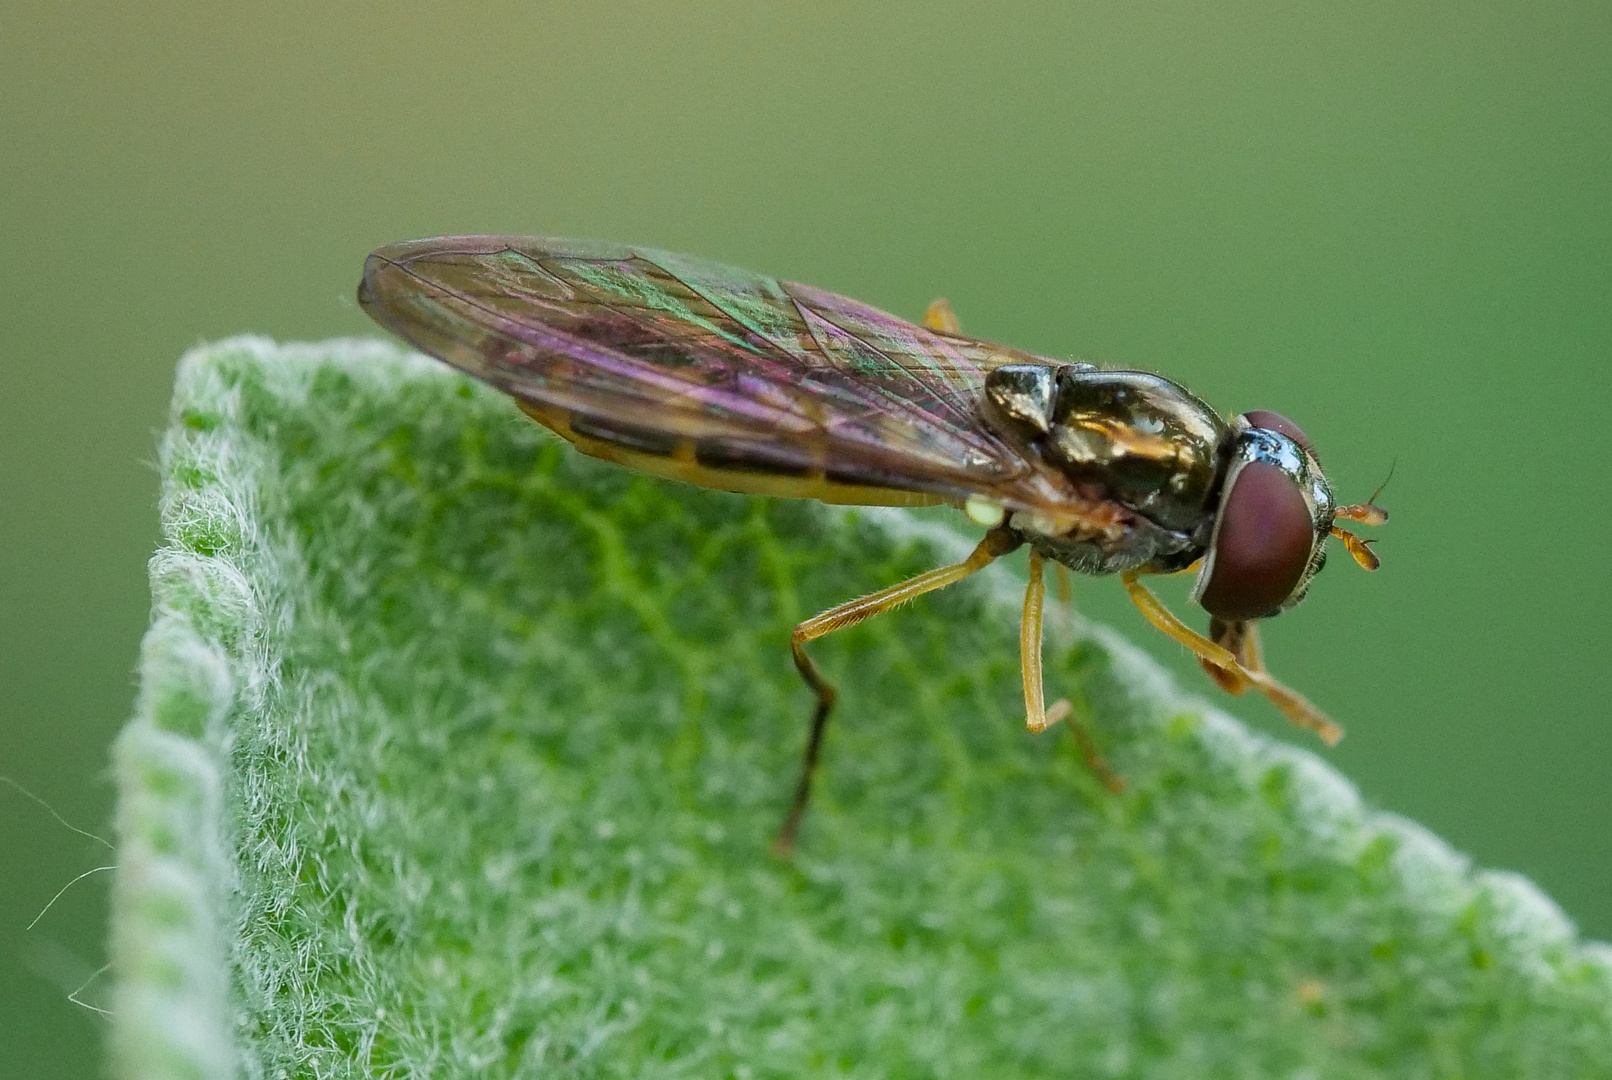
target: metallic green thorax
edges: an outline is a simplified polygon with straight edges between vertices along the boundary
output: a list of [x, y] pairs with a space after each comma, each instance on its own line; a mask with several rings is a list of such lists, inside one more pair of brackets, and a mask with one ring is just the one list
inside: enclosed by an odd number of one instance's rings
[[1036, 536], [1033, 522], [1026, 520], [1031, 538], [1045, 554], [1078, 570], [1101, 573], [1147, 565], [1168, 568], [1187, 565], [1207, 547], [1213, 504], [1232, 430], [1214, 409], [1172, 381], [1148, 372], [1100, 369], [1079, 363], [1057, 366], [1018, 364], [995, 368], [986, 377], [987, 422], [999, 430], [1013, 434], [1076, 481], [1101, 489], [1102, 496], [1134, 512], [1141, 519], [1118, 544], [1097, 538]]

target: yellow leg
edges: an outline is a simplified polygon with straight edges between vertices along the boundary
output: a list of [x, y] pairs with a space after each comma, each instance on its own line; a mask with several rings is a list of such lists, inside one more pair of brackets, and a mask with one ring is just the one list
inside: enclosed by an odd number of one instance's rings
[[1075, 739], [1077, 747], [1086, 765], [1109, 791], [1117, 796], [1125, 791], [1125, 782], [1108, 764], [1083, 724], [1071, 715], [1068, 725]]
[[910, 601], [926, 593], [957, 583], [1017, 548], [1023, 542], [1007, 529], [1000, 528], [989, 531], [967, 558], [961, 562], [936, 569], [867, 596], [848, 601], [799, 624], [792, 633], [791, 648], [796, 667], [818, 698], [805, 751], [802, 771], [788, 815], [774, 845], [775, 852], [786, 856], [793, 848], [809, 798], [827, 720], [838, 693], [823, 676], [804, 648], [807, 643], [834, 631], [844, 629]]
[[922, 325], [929, 329], [940, 332], [955, 334], [960, 331], [960, 323], [949, 301], [941, 298], [932, 302], [927, 308], [922, 320]]
[[1025, 596], [1021, 626], [1021, 672], [1028, 728], [1032, 732], [1042, 732], [1069, 714], [1071, 706], [1067, 699], [1061, 699], [1049, 709], [1045, 708], [1042, 653], [1044, 592], [1043, 556], [1033, 549], [1029, 556], [1029, 581]]
[[1248, 671], [1265, 672], [1262, 649], [1257, 622], [1250, 621], [1246, 625], [1242, 645], [1238, 652], [1239, 660]]
[[1054, 567], [1057, 580], [1058, 598], [1061, 604], [1067, 608], [1072, 605], [1072, 587], [1068, 569], [1061, 563], [1055, 563]]
[[[1226, 621], [1211, 619], [1209, 639], [1231, 652], [1242, 667], [1251, 670], [1264, 670], [1258, 647], [1257, 623], [1253, 621]], [[1243, 677], [1240, 671], [1217, 666], [1201, 658], [1200, 664], [1222, 689], [1234, 696], [1241, 696], [1251, 685]]]
[[1280, 683], [1261, 668], [1253, 669], [1244, 666], [1232, 652], [1190, 629], [1164, 607], [1154, 594], [1140, 582], [1136, 571], [1127, 571], [1120, 576], [1135, 605], [1155, 627], [1188, 648], [1204, 661], [1238, 675], [1261, 690], [1295, 725], [1312, 730], [1329, 746], [1342, 738], [1343, 731], [1301, 695]]
[[1138, 580], [1139, 576], [1134, 570], [1121, 573], [1121, 579], [1133, 602], [1147, 619], [1157, 628], [1191, 650], [1202, 659], [1217, 666], [1240, 672], [1240, 666], [1232, 652], [1191, 630], [1170, 613], [1150, 590]]
[[[1110, 768], [1087, 731], [1072, 716], [1072, 707], [1069, 699], [1061, 699], [1044, 709], [1044, 679], [1042, 649], [1044, 594], [1044, 558], [1032, 549], [1029, 559], [1029, 581], [1026, 592], [1021, 630], [1021, 674], [1026, 704], [1027, 728], [1038, 733], [1066, 718], [1079, 750], [1088, 767], [1111, 792], [1118, 794], [1124, 791], [1124, 781]], [[1062, 584], [1067, 585], [1067, 577], [1061, 564], [1055, 563]]]

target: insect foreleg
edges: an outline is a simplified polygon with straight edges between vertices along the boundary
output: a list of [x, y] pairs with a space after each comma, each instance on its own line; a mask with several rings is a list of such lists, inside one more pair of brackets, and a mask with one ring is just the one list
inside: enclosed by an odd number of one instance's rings
[[[1264, 671], [1258, 644], [1257, 622], [1250, 620], [1226, 621], [1212, 618], [1209, 637], [1212, 641], [1233, 653], [1242, 669]], [[1234, 696], [1243, 695], [1250, 685], [1239, 670], [1221, 667], [1199, 657], [1199, 663], [1224, 691]]]
[[967, 558], [961, 562], [932, 570], [899, 584], [837, 606], [797, 625], [792, 633], [791, 648], [796, 667], [818, 698], [804, 755], [802, 770], [789, 812], [773, 847], [778, 854], [787, 855], [793, 848], [809, 798], [826, 724], [838, 693], [825, 678], [805, 650], [805, 644], [834, 631], [847, 628], [918, 597], [964, 579], [1020, 546], [1023, 541], [1009, 529], [997, 528], [989, 531]]
[[[1201, 660], [1235, 674], [1258, 688], [1295, 725], [1312, 730], [1329, 746], [1342, 738], [1343, 731], [1304, 697], [1277, 681], [1261, 667], [1247, 667], [1229, 650], [1190, 629], [1168, 610], [1149, 589], [1139, 581], [1137, 570], [1121, 573], [1121, 578], [1134, 604], [1154, 626], [1195, 653]], [[1254, 656], [1259, 663], [1257, 651]]]

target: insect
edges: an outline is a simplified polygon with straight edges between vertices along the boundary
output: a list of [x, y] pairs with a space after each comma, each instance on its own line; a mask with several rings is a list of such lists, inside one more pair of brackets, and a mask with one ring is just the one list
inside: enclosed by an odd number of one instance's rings
[[[1089, 574], [1116, 574], [1147, 621], [1195, 653], [1206, 670], [1229, 693], [1259, 689], [1293, 722], [1334, 743], [1342, 731], [1310, 702], [1269, 675], [1261, 661], [1257, 624], [1301, 602], [1333, 536], [1368, 571], [1379, 564], [1367, 543], [1336, 523], [1384, 524], [1388, 515], [1373, 503], [1337, 506], [1309, 440], [1297, 425], [1276, 413], [1251, 410], [1229, 420], [1181, 386], [1154, 373], [1053, 360], [963, 335], [948, 304], [937, 300], [918, 325], [833, 293], [667, 252], [614, 244], [516, 236], [457, 236], [401, 242], [370, 254], [358, 292], [359, 303], [377, 322], [414, 346], [508, 393], [526, 413], [590, 456], [717, 490], [867, 505], [954, 505], [987, 531], [968, 558], [833, 608], [794, 627], [793, 661], [816, 697], [800, 778], [776, 846], [786, 853], [796, 841], [837, 693], [804, 648], [810, 641], [962, 580], [1023, 545], [1029, 547], [1029, 579], [1021, 619], [1021, 670], [1028, 728], [1042, 731], [1069, 713], [1068, 702], [1044, 703], [1041, 657], [1045, 562]], [[1207, 637], [1173, 616], [1140, 579], [1197, 568], [1193, 597], [1211, 616]]]

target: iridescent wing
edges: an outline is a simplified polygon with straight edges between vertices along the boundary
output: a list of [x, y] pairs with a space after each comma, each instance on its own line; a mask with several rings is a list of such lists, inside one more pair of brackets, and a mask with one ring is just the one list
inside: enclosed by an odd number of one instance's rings
[[1013, 507], [1068, 516], [1089, 505], [1065, 476], [989, 431], [979, 413], [985, 371], [1002, 363], [1039, 362], [1032, 355], [959, 335], [932, 331], [836, 294], [670, 253], [619, 245], [533, 237], [467, 236], [409, 241], [371, 254], [357, 295], [363, 308], [382, 325], [417, 347], [511, 394], [528, 413], [592, 455], [713, 488], [823, 499], [828, 502], [908, 505], [960, 501], [978, 492]]

